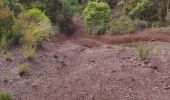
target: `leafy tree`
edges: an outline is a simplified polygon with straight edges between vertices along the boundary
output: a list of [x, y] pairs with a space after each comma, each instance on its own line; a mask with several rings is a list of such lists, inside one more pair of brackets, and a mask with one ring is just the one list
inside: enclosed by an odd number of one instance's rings
[[87, 31], [90, 33], [95, 34], [99, 34], [105, 32], [107, 28], [107, 24], [109, 20], [110, 9], [108, 4], [103, 2], [98, 3], [96, 2], [92, 2], [90, 1], [87, 6], [84, 10], [83, 13], [85, 21], [87, 27]]
[[[153, 7], [153, 2], [152, 2], [149, 0], [141, 0], [141, 2], [138, 2], [136, 6], [130, 11], [128, 15], [133, 18], [139, 18], [145, 20], [147, 20], [153, 17], [154, 14], [151, 15], [150, 13], [153, 13], [149, 11], [154, 11], [151, 9], [155, 9], [151, 7]], [[142, 14], [145, 13], [144, 15]]]
[[118, 2], [118, 0], [90, 0], [89, 1], [98, 2], [102, 2], [109, 3], [107, 4], [111, 7], [109, 8], [114, 8], [115, 6]]
[[65, 1], [55, 0], [47, 0], [49, 1], [45, 1], [46, 7], [45, 11], [46, 13], [49, 17], [51, 21], [54, 25], [58, 25], [61, 31], [65, 32], [66, 33], [71, 33], [75, 31], [75, 29], [72, 19], [74, 12], [74, 10], [69, 3], [64, 0]]
[[167, 15], [168, 9], [167, 10], [168, 6], [168, 0], [131, 0], [127, 1], [129, 0], [124, 0], [124, 6], [125, 4], [124, 10], [125, 12], [124, 13], [134, 19], [134, 18], [143, 20], [152, 21], [158, 20], [165, 21], [165, 19]]

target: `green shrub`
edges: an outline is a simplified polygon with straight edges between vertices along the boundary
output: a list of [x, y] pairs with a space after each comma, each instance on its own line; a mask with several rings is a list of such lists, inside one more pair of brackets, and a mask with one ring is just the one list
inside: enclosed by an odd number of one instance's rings
[[19, 0], [2, 0], [6, 3], [4, 3], [6, 7], [7, 5], [10, 9], [11, 10], [15, 13], [14, 14], [16, 17], [24, 10], [23, 7], [19, 2]]
[[5, 38], [7, 37], [3, 37], [1, 38], [0, 39], [0, 50], [6, 50], [8, 46], [9, 43], [7, 39]]
[[116, 7], [117, 3], [121, 1], [117, 0], [90, 0], [88, 1], [97, 2], [103, 2], [107, 3], [110, 7], [111, 8], [112, 8]]
[[28, 59], [33, 60], [31, 59], [35, 58], [36, 54], [35, 47], [32, 47], [32, 45], [26, 44], [23, 45], [23, 50], [24, 56]]
[[89, 1], [86, 8], [84, 9], [83, 14], [85, 22], [87, 29], [88, 32], [94, 34], [100, 34], [105, 32], [107, 28], [107, 26], [109, 19], [110, 9], [108, 4], [103, 2], [97, 3], [98, 2], [93, 2]]
[[79, 11], [80, 6], [79, 5], [77, 0], [62, 0], [64, 6], [65, 6], [66, 6], [66, 8], [65, 7], [63, 8], [65, 9], [67, 9], [67, 6], [68, 8], [69, 6], [71, 10], [67, 12], [71, 14], [67, 14], [70, 15], [75, 14], [73, 13]]
[[2, 81], [5, 83], [9, 81], [9, 76], [8, 75], [4, 75], [2, 78]]
[[125, 7], [125, 14], [129, 16], [133, 19], [138, 19], [142, 20], [149, 21], [157, 20], [159, 18], [158, 11], [158, 10], [155, 6], [153, 0], [134, 0], [134, 2]]
[[5, 5], [4, 1], [5, 2], [4, 0], [0, 5], [1, 6], [0, 9], [0, 48], [2, 49], [6, 49], [9, 45], [14, 44], [15, 44], [19, 41], [20, 37], [20, 35], [18, 31], [18, 30], [15, 29], [14, 24], [15, 26], [15, 21], [16, 19], [13, 12], [16, 12], [10, 9], [13, 9], [11, 8], [10, 8], [7, 6], [11, 4]]
[[[47, 40], [54, 34], [52, 26], [50, 21], [46, 15], [44, 13], [37, 9], [31, 9], [26, 12], [18, 16], [18, 18], [15, 18], [11, 13], [10, 10], [8, 10], [6, 12], [0, 12], [1, 15], [4, 14], [3, 16], [0, 16], [0, 49], [8, 49], [6, 48], [10, 45], [14, 45], [20, 42], [20, 43], [25, 44], [30, 44], [35, 46], [36, 45], [41, 43], [46, 40]], [[8, 11], [11, 15], [9, 17], [9, 14], [7, 12]], [[3, 8], [2, 11], [4, 11]]]
[[145, 45], [141, 44], [137, 44], [139, 45], [136, 45], [137, 51], [138, 49], [138, 54], [141, 60], [146, 60], [148, 57], [150, 52], [149, 47], [148, 49]]
[[46, 20], [42, 20], [44, 21], [40, 21], [39, 23], [32, 23], [30, 24], [26, 27], [25, 28], [23, 32], [23, 42], [26, 44], [31, 44], [35, 45], [39, 44], [48, 39], [53, 35], [52, 27], [50, 22]]
[[16, 42], [18, 38], [16, 34], [12, 32], [14, 31], [13, 27], [15, 18], [13, 12], [14, 11], [12, 11], [7, 7], [3, 7], [1, 8], [0, 9], [0, 43], [1, 49], [7, 48], [8, 45], [10, 45], [10, 43], [14, 43]]
[[110, 27], [111, 27], [111, 31], [114, 33], [112, 34], [117, 33], [130, 33], [135, 31], [136, 30], [136, 26], [135, 22], [128, 17], [124, 16], [125, 17], [121, 17], [117, 20], [112, 23]]
[[12, 100], [12, 96], [11, 92], [7, 91], [1, 91], [0, 94], [0, 100]]
[[29, 22], [33, 23], [37, 23], [43, 20], [49, 20], [47, 16], [46, 17], [45, 13], [40, 10], [36, 8], [31, 8], [33, 9], [29, 9], [27, 12], [23, 13], [19, 16], [20, 18], [21, 19], [22, 19]]
[[[46, 40], [53, 35], [53, 31], [51, 23], [47, 16], [46, 17], [45, 13], [38, 9], [34, 8], [27, 11], [18, 15], [17, 13], [17, 17], [14, 16], [15, 12], [13, 9], [17, 10], [15, 8], [16, 5], [11, 2], [2, 1], [0, 5], [0, 49], [6, 49], [11, 45], [15, 45], [19, 43], [35, 45], [41, 43]], [[10, 8], [13, 7], [15, 7], [14, 8]], [[6, 0], [9, 1], [11, 0]]]
[[135, 8], [134, 8], [129, 12], [129, 16], [134, 17], [132, 18], [137, 17], [146, 16], [146, 14], [144, 15], [142, 15], [143, 13], [144, 12], [150, 9], [147, 9], [151, 7], [152, 7], [153, 3], [149, 0], [141, 0], [141, 2], [138, 2]]
[[28, 70], [28, 65], [26, 64], [21, 64], [20, 66], [19, 64], [18, 70], [18, 74], [21, 76], [27, 72]]
[[22, 34], [22, 40], [24, 44], [29, 44], [36, 45], [44, 41], [45, 40], [46, 40], [54, 34], [52, 26], [50, 21], [46, 15], [41, 10], [33, 8], [33, 9], [28, 10], [27, 12], [20, 15], [19, 14], [19, 19], [15, 22], [18, 24], [15, 24], [15, 29], [19, 29], [20, 31], [21, 36]]
[[37, 8], [43, 11], [44, 9], [45, 11], [45, 3], [41, 1], [38, 0], [36, 1], [33, 3], [32, 2], [33, 5], [32, 6], [33, 8]]
[[3, 55], [3, 58], [7, 61], [12, 61], [13, 59], [13, 57], [11, 53], [7, 52]]

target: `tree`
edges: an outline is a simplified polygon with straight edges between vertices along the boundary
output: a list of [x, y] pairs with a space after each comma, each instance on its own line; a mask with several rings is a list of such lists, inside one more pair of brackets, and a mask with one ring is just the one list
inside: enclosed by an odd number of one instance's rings
[[[54, 25], [58, 25], [61, 31], [66, 32], [64, 33], [73, 33], [75, 30], [74, 24], [72, 20], [72, 19], [74, 12], [69, 3], [68, 5], [67, 2], [62, 1], [58, 0], [47, 0], [49, 1], [45, 1], [46, 7], [45, 11], [46, 13], [49, 17], [51, 21]], [[70, 34], [66, 34], [68, 35]]]
[[90, 1], [87, 6], [84, 10], [83, 13], [85, 21], [87, 27], [87, 31], [90, 33], [97, 35], [105, 32], [107, 28], [107, 24], [109, 20], [110, 13], [110, 9], [108, 4], [103, 2], [98, 3], [96, 2], [92, 2]]

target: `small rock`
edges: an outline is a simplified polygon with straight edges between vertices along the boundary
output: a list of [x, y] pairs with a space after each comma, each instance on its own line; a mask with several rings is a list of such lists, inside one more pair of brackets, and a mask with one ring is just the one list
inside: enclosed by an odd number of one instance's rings
[[156, 66], [151, 66], [152, 69], [158, 70], [158, 67]]

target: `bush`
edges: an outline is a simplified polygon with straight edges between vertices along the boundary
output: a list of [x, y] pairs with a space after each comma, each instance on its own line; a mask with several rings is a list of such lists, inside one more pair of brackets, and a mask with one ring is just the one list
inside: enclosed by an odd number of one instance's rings
[[19, 65], [18, 70], [18, 74], [21, 76], [27, 72], [28, 70], [28, 65], [24, 64], [20, 64], [22, 65]]
[[36, 57], [36, 52], [35, 47], [32, 47], [32, 45], [26, 44], [24, 44], [23, 47], [23, 51], [24, 55], [27, 59], [31, 60]]
[[7, 61], [12, 61], [13, 59], [13, 57], [11, 53], [7, 52], [3, 55], [3, 58]]
[[48, 21], [44, 20], [38, 23], [34, 23], [30, 24], [26, 27], [25, 28], [23, 32], [23, 42], [26, 44], [31, 44], [35, 45], [40, 44], [44, 41], [50, 38], [53, 34], [51, 23]]
[[12, 94], [8, 91], [1, 91], [0, 94], [0, 100], [12, 100]]
[[[79, 7], [78, 0], [63, 0], [61, 1], [65, 4], [63, 4], [65, 9], [66, 9], [67, 9], [68, 6], [71, 10], [67, 12], [71, 14], [68, 15], [73, 15], [75, 13], [73, 12], [79, 11], [80, 5]], [[65, 7], [66, 7], [66, 8], [65, 8]]]
[[87, 5], [88, 6], [84, 9], [83, 14], [85, 22], [87, 29], [88, 32], [94, 34], [100, 34], [105, 32], [107, 28], [107, 24], [109, 20], [110, 9], [107, 3], [99, 2], [101, 3], [93, 2], [90, 1]]
[[135, 2], [134, 2], [130, 5], [127, 7], [125, 7], [125, 14], [129, 16], [133, 19], [138, 19], [142, 20], [149, 21], [157, 20], [159, 16], [158, 15], [158, 11], [156, 7], [154, 7], [154, 2], [153, 4], [152, 0], [135, 0]]
[[48, 17], [49, 15], [49, 18], [54, 25], [55, 26], [57, 25], [60, 29], [60, 31], [62, 31], [68, 34], [68, 36], [70, 32], [70, 34], [73, 33], [75, 30], [75, 26], [72, 20], [72, 18], [74, 14], [74, 10], [73, 8], [75, 7], [72, 8], [69, 2], [65, 2], [66, 0], [63, 1], [63, 0], [62, 1], [58, 0], [49, 0], [45, 2], [46, 6], [46, 10], [45, 11], [47, 15]]
[[10, 45], [14, 44], [14, 45], [20, 42], [26, 44], [36, 45], [41, 43], [45, 40], [46, 40], [53, 35], [53, 31], [51, 23], [47, 16], [41, 10], [37, 9], [34, 8], [29, 10], [26, 12], [19, 15], [18, 18], [15, 18], [12, 12], [9, 8], [1, 8], [0, 11], [2, 10], [2, 12], [0, 12], [0, 47], [1, 49], [5, 49]]
[[[118, 0], [98, 0], [98, 2], [102, 2], [109, 3], [107, 4], [111, 7], [109, 8], [114, 8], [118, 2]], [[95, 0], [89, 0], [95, 2], [97, 1]]]
[[3, 48], [7, 48], [8, 45], [12, 43], [16, 43], [19, 37], [18, 38], [18, 33], [15, 33], [14, 30], [13, 26], [14, 26], [15, 19], [13, 11], [9, 10], [11, 9], [9, 8], [8, 7], [3, 5], [3, 3], [1, 3], [0, 14], [0, 43], [1, 49]]
[[44, 9], [45, 11], [45, 3], [41, 1], [37, 1], [39, 0], [35, 1], [36, 2], [32, 3], [33, 5], [32, 6], [33, 8], [37, 8], [43, 11]]
[[135, 31], [137, 27], [136, 26], [135, 22], [128, 17], [124, 16], [125, 17], [121, 17], [117, 20], [112, 23], [110, 27], [111, 27], [111, 31], [114, 33], [112, 34], [117, 33], [130, 33]]
[[31, 8], [33, 9], [30, 9], [26, 12], [21, 14], [19, 17], [20, 19], [33, 23], [37, 23], [43, 20], [49, 20], [47, 16], [46, 17], [45, 13], [40, 10], [36, 8]]
[[9, 82], [9, 76], [5, 74], [4, 76], [3, 74], [2, 80], [4, 83]]
[[138, 44], [137, 46], [136, 44], [137, 51], [138, 49], [138, 54], [141, 60], [146, 60], [148, 58], [150, 51], [146, 46], [142, 44]]
[[53, 29], [49, 19], [48, 18], [41, 10], [33, 8], [33, 9], [28, 10], [27, 12], [20, 15], [19, 14], [19, 19], [17, 20], [15, 25], [15, 29], [19, 29], [20, 30], [20, 34], [22, 34], [22, 40], [24, 44], [29, 44], [36, 45], [44, 41], [45, 40], [46, 40], [54, 34], [53, 31]]
[[12, 10], [13, 11], [15, 16], [17, 17], [23, 10], [23, 8], [21, 4], [20, 5], [19, 0], [3, 0], [5, 5], [9, 7], [11, 11]]

